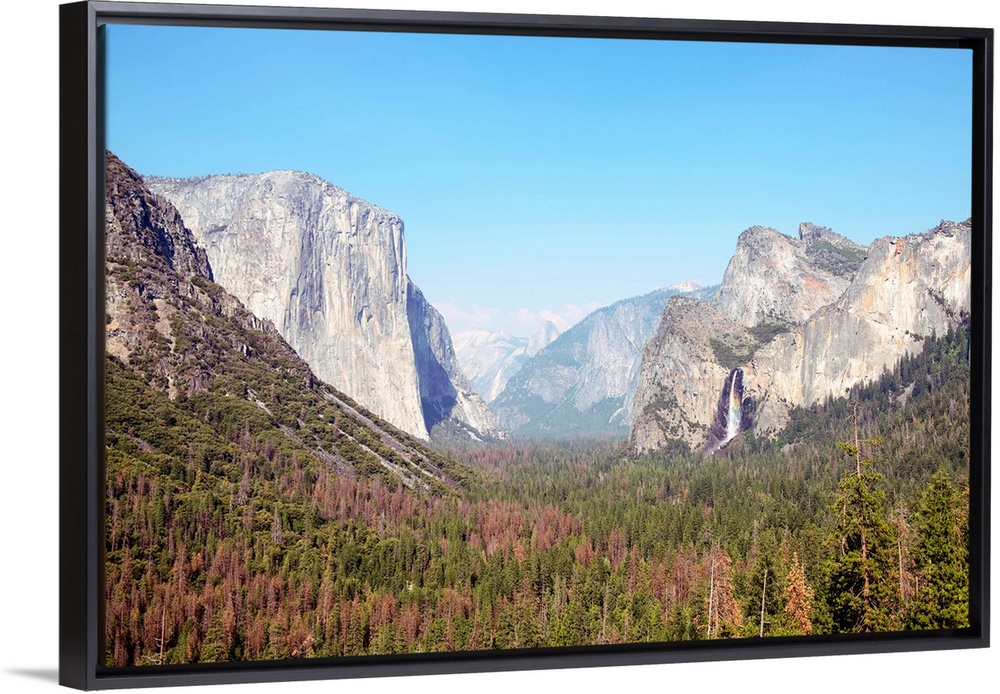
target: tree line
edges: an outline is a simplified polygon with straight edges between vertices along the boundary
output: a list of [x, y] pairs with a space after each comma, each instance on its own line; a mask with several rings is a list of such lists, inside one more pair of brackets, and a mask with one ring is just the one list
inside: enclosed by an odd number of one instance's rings
[[[462, 478], [461, 488], [409, 489], [373, 465], [346, 476], [284, 435], [262, 408], [212, 391], [173, 399], [137, 371], [109, 357], [107, 373], [106, 662], [114, 666], [378, 654], [949, 628], [968, 625], [968, 332], [963, 327], [933, 340], [877, 380], [821, 405], [793, 412], [792, 423], [776, 442], [743, 435], [720, 456], [705, 458], [680, 448], [636, 457], [614, 442], [508, 445], [444, 453], [439, 464]], [[322, 426], [305, 411], [297, 431]]]

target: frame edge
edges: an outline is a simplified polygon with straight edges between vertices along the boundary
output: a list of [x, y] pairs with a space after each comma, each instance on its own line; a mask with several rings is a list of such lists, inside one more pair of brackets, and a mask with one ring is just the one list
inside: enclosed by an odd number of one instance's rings
[[[134, 676], [100, 672], [100, 612], [98, 601], [102, 591], [99, 532], [103, 505], [99, 418], [91, 406], [101, 400], [101, 341], [102, 278], [96, 268], [103, 242], [102, 180], [97, 173], [104, 156], [99, 126], [98, 55], [97, 27], [102, 15], [114, 16], [111, 8], [124, 14], [164, 6], [81, 1], [60, 6], [60, 40], [59, 303], [59, 457], [59, 684], [80, 689], [315, 680], [362, 676], [352, 667], [327, 668], [321, 664], [301, 667], [194, 673], [153, 673]], [[970, 511], [979, 523], [980, 541], [973, 544], [973, 587], [969, 597], [979, 602], [971, 611], [974, 627], [978, 618], [978, 636], [961, 643], [915, 642], [911, 649], [899, 641], [882, 650], [825, 644], [816, 652], [810, 647], [774, 654], [743, 647], [732, 653], [722, 648], [702, 658], [686, 652], [675, 659], [661, 652], [657, 655], [619, 654], [585, 664], [568, 654], [489, 660], [484, 666], [475, 659], [416, 665], [362, 666], [370, 677], [598, 666], [888, 652], [989, 646], [990, 440], [992, 189], [993, 29], [954, 30], [953, 41], [972, 41], [982, 57], [975, 62], [974, 90], [984, 107], [976, 112], [973, 161], [982, 165], [983, 179], [974, 194], [973, 213], [981, 215], [981, 282], [973, 284], [974, 315], [982, 315], [984, 327], [973, 348], [980, 353], [982, 382], [972, 384], [973, 413], [978, 408], [979, 436], [974, 436], [981, 465], [980, 493], [972, 495]], [[748, 26], [769, 32], [781, 24], [749, 22]], [[849, 29], [847, 35], [866, 42], [873, 37]], [[199, 6], [176, 5], [181, 13]], [[86, 226], [82, 225], [81, 209], [86, 209]], [[539, 16], [539, 21], [554, 20], [553, 16]], [[355, 11], [364, 17], [376, 11]], [[916, 27], [897, 27], [916, 33]], [[403, 12], [388, 11], [397, 19]]]
[[97, 328], [92, 323], [93, 300], [91, 270], [97, 233], [96, 176], [92, 166], [98, 152], [96, 81], [96, 12], [89, 1], [59, 6], [59, 207], [59, 401], [59, 684], [78, 689], [94, 689], [97, 636], [96, 481], [95, 414], [92, 410], [96, 363], [92, 337]]

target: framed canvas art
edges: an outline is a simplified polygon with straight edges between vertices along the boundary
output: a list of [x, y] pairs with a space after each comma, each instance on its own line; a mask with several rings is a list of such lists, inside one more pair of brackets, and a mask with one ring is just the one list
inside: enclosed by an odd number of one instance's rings
[[84, 689], [493, 671], [987, 647], [992, 195], [992, 30], [476, 13], [83, 2], [61, 6], [60, 337], [60, 681]]

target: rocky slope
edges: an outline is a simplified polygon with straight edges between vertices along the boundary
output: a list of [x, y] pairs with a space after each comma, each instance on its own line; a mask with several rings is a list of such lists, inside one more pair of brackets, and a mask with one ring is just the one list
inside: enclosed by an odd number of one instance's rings
[[474, 390], [482, 396], [487, 403], [491, 403], [504, 388], [509, 380], [522, 366], [525, 362], [554, 341], [561, 332], [551, 321], [544, 321], [542, 329], [532, 338], [515, 337], [505, 332], [471, 329], [457, 333], [454, 338], [454, 346], [457, 357]]
[[207, 252], [218, 282], [243, 301], [256, 316], [272, 321], [280, 333], [322, 379], [334, 384], [369, 409], [405, 431], [426, 440], [429, 436], [428, 424], [450, 421], [460, 428], [476, 429], [485, 437], [500, 431], [484, 403], [474, 394], [454, 400], [454, 407], [448, 412], [446, 391], [465, 392], [468, 385], [449, 381], [459, 373], [447, 360], [451, 341], [439, 315], [421, 298], [411, 297], [413, 286], [406, 274], [406, 253], [402, 220], [309, 173], [276, 171], [257, 175], [223, 175], [192, 179], [145, 178], [149, 187], [173, 202]]
[[925, 337], [941, 336], [961, 322], [971, 309], [971, 224], [944, 222], [925, 233], [901, 238], [884, 237], [875, 241], [852, 283], [837, 301], [819, 310], [809, 321], [763, 347], [746, 366], [745, 393], [759, 403], [756, 423], [760, 431], [771, 434], [786, 425], [789, 405], [807, 406], [842, 393], [852, 385], [879, 377], [884, 369], [891, 369], [903, 355], [919, 353]]
[[656, 450], [670, 440], [682, 440], [691, 447], [711, 451], [726, 443], [729, 412], [743, 418], [736, 431], [750, 427], [769, 435], [785, 426], [790, 407], [816, 403], [857, 383], [876, 378], [902, 356], [919, 350], [924, 336], [943, 333], [959, 322], [970, 305], [970, 225], [944, 223], [924, 234], [902, 238], [882, 238], [866, 249], [823, 228], [802, 224], [798, 241], [757, 226], [742, 234], [714, 305], [669, 305], [657, 334], [646, 347], [630, 436], [638, 451]]
[[455, 353], [449, 332], [441, 314], [429, 304], [420, 290], [410, 282], [408, 289], [408, 315], [411, 327], [424, 421], [427, 430], [439, 438], [456, 436], [460, 439], [503, 438], [505, 434], [494, 416], [474, 390], [463, 372]]
[[748, 351], [754, 340], [745, 327], [707, 302], [674, 296], [667, 304], [655, 335], [647, 342], [642, 357], [641, 374], [637, 383], [630, 437], [635, 448], [642, 453], [664, 447], [669, 441], [679, 439], [692, 444], [706, 442], [716, 443], [723, 440], [718, 431], [711, 432], [722, 386], [729, 380], [732, 364], [720, 364], [720, 350], [727, 349], [737, 354]]
[[186, 275], [195, 275], [211, 280], [212, 272], [206, 253], [195, 241], [175, 208], [150, 192], [139, 177], [113, 154], [107, 153], [106, 158], [106, 219], [105, 256], [119, 263], [141, 263], [151, 259], [154, 265], [165, 264], [169, 270]]
[[[251, 447], [263, 438], [278, 442], [266, 456], [287, 456], [302, 467], [346, 477], [381, 476], [415, 490], [452, 494], [472, 472], [443, 458], [317, 378], [269, 322], [250, 313], [238, 299], [211, 280], [212, 269], [183, 219], [167, 200], [150, 192], [130, 168], [109, 152], [106, 167], [106, 265], [107, 433], [110, 466], [136, 452], [158, 455], [164, 470], [178, 470], [177, 485], [201, 472], [245, 477], [250, 474]], [[227, 449], [226, 436], [238, 438], [243, 453], [236, 458]], [[157, 418], [151, 405], [174, 414]], [[178, 449], [185, 452], [181, 459], [171, 458]]]
[[[547, 437], [589, 435], [623, 435], [628, 431], [644, 345], [655, 332], [667, 300], [680, 293], [673, 289], [661, 289], [642, 296], [623, 300], [595, 311], [560, 336], [528, 362], [510, 379], [505, 388], [490, 405], [502, 426], [513, 435], [525, 437]], [[713, 289], [699, 291], [710, 295]]]
[[714, 302], [719, 310], [747, 326], [765, 323], [798, 324], [808, 319], [815, 311], [837, 299], [846, 288], [865, 255], [866, 249], [825, 228], [803, 222], [799, 230], [799, 238], [788, 237], [771, 228], [753, 226], [741, 234]]

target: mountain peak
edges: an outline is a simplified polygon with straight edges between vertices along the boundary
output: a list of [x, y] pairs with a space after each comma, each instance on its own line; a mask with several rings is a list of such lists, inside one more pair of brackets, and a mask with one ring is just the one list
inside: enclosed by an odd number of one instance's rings
[[[801, 222], [798, 229], [799, 239], [807, 243], [816, 241], [835, 233], [830, 228], [821, 226], [808, 222]], [[839, 238], [844, 238], [839, 235], [835, 235]]]
[[667, 289], [682, 292], [691, 292], [696, 291], [702, 288], [702, 286], [699, 282], [692, 280], [682, 280], [667, 287]]
[[792, 238], [782, 233], [775, 228], [761, 225], [753, 225], [741, 232], [737, 241], [738, 246], [742, 243], [746, 243], [751, 241], [768, 239], [793, 241]]
[[222, 174], [193, 179], [145, 178], [150, 188], [174, 204], [207, 254], [219, 283], [240, 300], [258, 317], [268, 320], [320, 377], [358, 401], [362, 406], [419, 439], [429, 439], [428, 423], [454, 424], [474, 438], [472, 420], [484, 425], [486, 437], [495, 434], [485, 404], [470, 394], [454, 356], [450, 335], [441, 316], [408, 279], [403, 223], [398, 216], [352, 195], [315, 175], [286, 169], [257, 174]]
[[846, 250], [863, 250], [867, 247], [856, 243], [847, 237], [835, 232], [827, 227], [816, 225], [809, 222], [801, 222], [798, 229], [799, 239], [809, 246], [825, 242], [839, 249]]
[[766, 323], [802, 323], [819, 308], [836, 300], [846, 288], [867, 254], [867, 249], [824, 227], [803, 221], [798, 228], [799, 238], [787, 236], [770, 227], [753, 226], [741, 233], [715, 301], [718, 308], [745, 325], [750, 326]]
[[533, 356], [557, 339], [562, 332], [556, 324], [549, 320], [543, 319], [541, 328], [534, 336], [529, 339], [526, 351], [527, 356]]
[[106, 236], [106, 257], [122, 257], [137, 261], [142, 248], [147, 254], [142, 258], [144, 262], [156, 258], [172, 270], [200, 276], [212, 280], [213, 274], [205, 250], [198, 245], [190, 230], [186, 227], [177, 209], [165, 199], [151, 192], [137, 173], [111, 152], [106, 151], [106, 222], [108, 229]]

